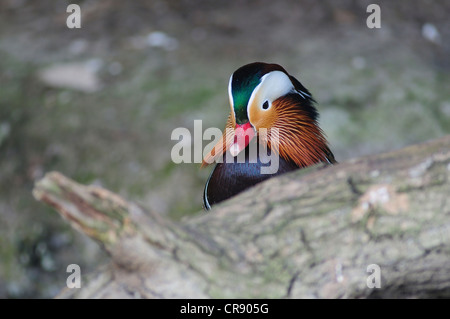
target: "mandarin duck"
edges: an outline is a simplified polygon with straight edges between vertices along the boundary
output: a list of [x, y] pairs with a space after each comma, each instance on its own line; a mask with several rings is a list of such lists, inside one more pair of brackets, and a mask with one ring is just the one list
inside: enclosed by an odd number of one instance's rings
[[[214, 205], [235, 195], [250, 187], [271, 177], [321, 162], [329, 164], [337, 163], [329, 147], [325, 136], [318, 124], [318, 112], [314, 105], [315, 101], [310, 93], [297, 79], [292, 76], [280, 65], [257, 62], [242, 66], [231, 75], [228, 87], [229, 100], [231, 111], [226, 124], [226, 129], [216, 146], [203, 158], [202, 167], [217, 162], [206, 183], [203, 195], [204, 208], [208, 210]], [[278, 162], [275, 170], [268, 169], [263, 175], [262, 169], [268, 167], [268, 159], [275, 155]], [[257, 148], [256, 153], [250, 151], [256, 144], [265, 146]]]

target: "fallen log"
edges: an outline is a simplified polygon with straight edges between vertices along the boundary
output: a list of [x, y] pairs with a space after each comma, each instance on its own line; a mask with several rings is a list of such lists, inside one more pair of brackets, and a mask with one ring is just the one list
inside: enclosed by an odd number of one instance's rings
[[283, 175], [266, 181], [196, 217], [179, 222], [174, 222], [100, 187], [80, 185], [59, 173], [52, 172], [36, 183], [33, 193], [35, 198], [51, 206], [76, 229], [99, 243], [110, 254], [110, 262], [88, 276], [84, 274], [82, 287], [78, 289], [64, 288], [57, 297], [63, 298], [369, 298], [450, 297], [450, 135], [442, 138], [396, 151], [347, 161], [333, 166], [318, 166]]

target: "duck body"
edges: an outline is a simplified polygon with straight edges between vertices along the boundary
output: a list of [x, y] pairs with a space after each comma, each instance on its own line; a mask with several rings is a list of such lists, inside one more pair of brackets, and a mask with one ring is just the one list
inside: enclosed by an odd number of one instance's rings
[[257, 156], [252, 156], [248, 147], [241, 153], [245, 154], [244, 161], [238, 161], [238, 157], [233, 157], [228, 154], [223, 154], [222, 162], [216, 164], [204, 188], [203, 204], [206, 209], [210, 209], [211, 206], [236, 195], [250, 187], [274, 176], [280, 175], [298, 169], [298, 167], [294, 162], [278, 157], [278, 165], [277, 169], [272, 171], [268, 174], [261, 174], [261, 168], [264, 167], [269, 170], [272, 163], [270, 161], [271, 150], [269, 149], [259, 152]]
[[[209, 209], [214, 205], [233, 196], [266, 179], [321, 162], [331, 164], [336, 163], [334, 156], [329, 147], [323, 132], [318, 125], [318, 112], [314, 105], [314, 100], [308, 90], [296, 79], [290, 75], [280, 65], [256, 62], [243, 66], [233, 73], [230, 79], [228, 90], [231, 110], [222, 138], [213, 149], [203, 160], [202, 167], [217, 162], [206, 183], [203, 195], [204, 208]], [[277, 165], [271, 166], [276, 159]]]

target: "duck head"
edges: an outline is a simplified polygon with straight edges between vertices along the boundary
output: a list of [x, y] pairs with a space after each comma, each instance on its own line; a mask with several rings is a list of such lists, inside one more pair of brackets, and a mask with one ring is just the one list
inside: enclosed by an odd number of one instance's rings
[[[320, 162], [326, 162], [333, 163], [335, 160], [327, 145], [326, 139], [318, 124], [318, 113], [314, 105], [314, 100], [309, 92], [297, 79], [291, 76], [281, 65], [256, 62], [241, 67], [232, 74], [229, 81], [228, 89], [229, 101], [231, 110], [222, 139], [204, 159], [201, 166], [205, 166], [228, 150], [235, 157], [246, 148], [251, 140], [259, 136], [260, 142], [278, 152], [280, 156], [287, 160], [292, 161], [299, 167], [305, 167]], [[275, 149], [271, 143], [273, 135], [276, 133], [278, 144]], [[265, 134], [259, 134], [264, 130]]]

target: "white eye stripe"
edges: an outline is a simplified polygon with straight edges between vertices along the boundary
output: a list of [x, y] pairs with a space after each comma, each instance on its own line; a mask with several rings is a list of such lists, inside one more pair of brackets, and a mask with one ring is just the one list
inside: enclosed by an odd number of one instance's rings
[[295, 93], [299, 94], [302, 98], [306, 100], [305, 95], [310, 98], [312, 98], [311, 95], [308, 94], [300, 90], [294, 90]]
[[229, 102], [232, 108], [234, 107], [233, 97], [232, 92], [232, 87], [233, 73], [230, 77], [228, 88]]
[[249, 117], [249, 111], [250, 107], [255, 103], [261, 107], [266, 99], [269, 103], [269, 109], [272, 102], [278, 98], [290, 92], [295, 90], [295, 89], [288, 75], [281, 71], [273, 71], [266, 74], [261, 78], [261, 82], [256, 86], [252, 93], [247, 106], [247, 112]]
[[233, 75], [233, 73], [230, 77], [228, 88], [229, 104], [230, 102], [231, 111], [233, 115], [234, 119], [236, 119], [236, 116], [234, 108], [234, 103], [232, 91], [232, 87]]

